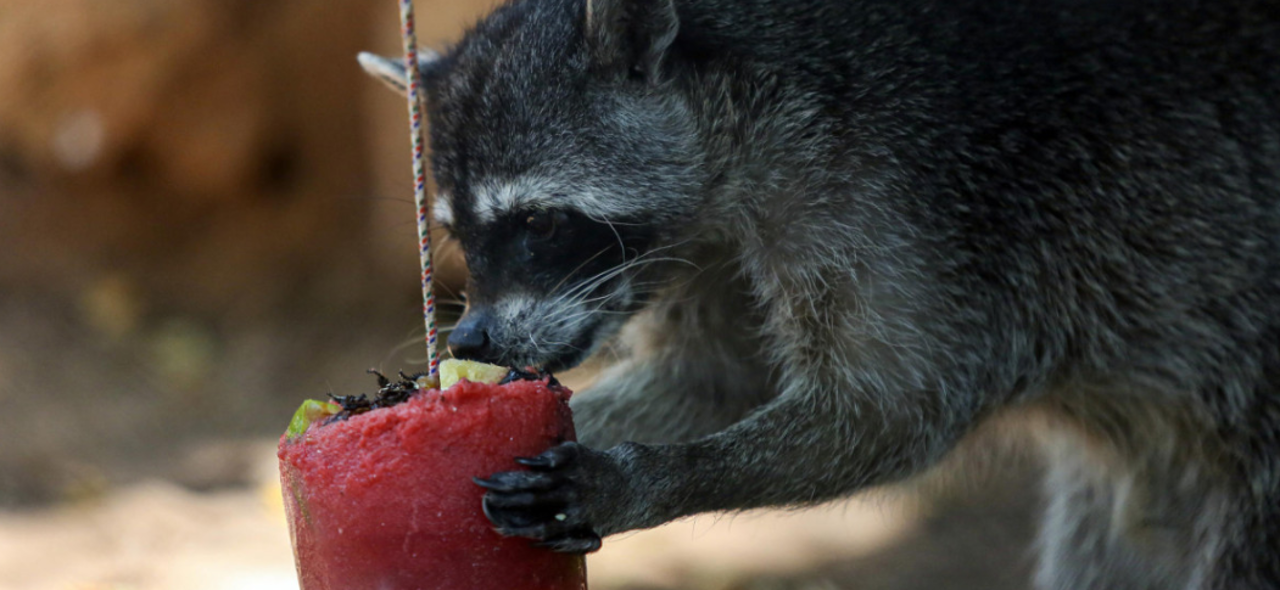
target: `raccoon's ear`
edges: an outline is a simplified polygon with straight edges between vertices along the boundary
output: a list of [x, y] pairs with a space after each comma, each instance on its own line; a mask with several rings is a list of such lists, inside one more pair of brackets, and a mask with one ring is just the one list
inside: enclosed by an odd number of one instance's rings
[[[408, 80], [403, 60], [386, 58], [372, 53], [362, 52], [357, 56], [361, 66], [368, 74], [381, 81], [391, 89], [402, 95], [407, 96], [408, 90]], [[434, 51], [427, 49], [420, 49], [418, 56], [418, 67], [421, 80], [426, 83], [432, 78], [432, 74], [440, 62], [441, 56]]]
[[587, 0], [585, 14], [585, 33], [592, 59], [598, 68], [630, 75], [639, 75], [651, 80], [655, 80], [664, 55], [676, 37], [679, 27], [679, 20], [673, 0]]

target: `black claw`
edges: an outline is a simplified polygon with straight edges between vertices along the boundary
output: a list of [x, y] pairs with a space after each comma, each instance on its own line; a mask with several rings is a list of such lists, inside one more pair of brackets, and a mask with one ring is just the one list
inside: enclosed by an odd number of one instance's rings
[[530, 472], [507, 472], [495, 474], [487, 479], [473, 477], [473, 482], [482, 487], [495, 492], [508, 493], [530, 491], [544, 491], [552, 489], [563, 482], [563, 477], [552, 473]]
[[472, 477], [473, 483], [474, 483], [486, 489], [502, 492], [514, 491], [507, 486], [497, 481], [489, 479], [485, 479], [477, 477]]
[[484, 498], [484, 503], [486, 507], [502, 508], [516, 508], [536, 505], [538, 502], [538, 496], [531, 492], [518, 492], [520, 493], [500, 494], [486, 494]]
[[554, 470], [562, 468], [575, 461], [580, 452], [580, 448], [576, 443], [568, 442], [551, 449], [536, 457], [530, 458], [517, 458], [516, 463], [539, 470]]
[[576, 478], [584, 448], [569, 441], [554, 447], [535, 457], [518, 457], [514, 461], [530, 470], [498, 473], [485, 478], [472, 478], [476, 484], [486, 489], [482, 502], [483, 512], [498, 532], [504, 535], [526, 537], [538, 541], [540, 545], [559, 552], [572, 553], [586, 553], [598, 550], [601, 544], [599, 536], [594, 533], [580, 504], [580, 488]]
[[499, 532], [507, 536], [525, 536], [535, 538], [544, 538], [548, 534], [544, 531], [540, 533], [545, 525], [539, 525], [537, 520], [530, 516], [517, 512], [499, 510], [492, 507], [486, 501], [482, 506], [485, 515]]
[[559, 490], [550, 490], [543, 492], [521, 492], [486, 494], [485, 503], [499, 509], [518, 509], [541, 508], [552, 506], [563, 506], [569, 502], [569, 493]]
[[[498, 526], [498, 521], [496, 512], [491, 509], [490, 502], [490, 494], [486, 493], [482, 500], [482, 510], [485, 516], [490, 522], [496, 526]], [[475, 482], [479, 484], [479, 481]]]
[[517, 457], [515, 460], [517, 464], [533, 468], [550, 468], [550, 460], [544, 457], [540, 456], [538, 457]]
[[600, 537], [588, 531], [584, 533], [578, 533], [580, 536], [565, 537], [543, 541], [533, 542], [534, 546], [547, 548], [557, 552], [566, 553], [589, 553], [594, 552], [600, 549], [602, 544]]
[[508, 526], [500, 525], [495, 527], [495, 531], [503, 536], [510, 537], [522, 537], [534, 539], [538, 539], [545, 538], [546, 534], [545, 528], [541, 526]]

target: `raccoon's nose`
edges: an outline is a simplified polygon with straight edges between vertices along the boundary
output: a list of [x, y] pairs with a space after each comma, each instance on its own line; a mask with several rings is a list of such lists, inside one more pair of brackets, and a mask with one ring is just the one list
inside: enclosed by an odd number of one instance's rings
[[460, 359], [487, 362], [492, 354], [487, 328], [490, 322], [490, 315], [476, 310], [472, 310], [461, 318], [455, 328], [449, 336], [448, 345], [450, 351], [454, 357]]

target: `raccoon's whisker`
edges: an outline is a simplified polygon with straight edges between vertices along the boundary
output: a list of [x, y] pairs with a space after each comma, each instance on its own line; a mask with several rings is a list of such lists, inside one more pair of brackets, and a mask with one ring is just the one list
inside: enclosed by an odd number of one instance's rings
[[618, 265], [605, 270], [598, 274], [588, 278], [551, 301], [557, 305], [568, 301], [570, 302], [577, 297], [588, 294], [593, 289], [626, 269], [626, 265]]
[[448, 256], [452, 252], [458, 248], [457, 242], [450, 240], [443, 241], [435, 247], [436, 251], [434, 255], [442, 257]]
[[598, 219], [594, 217], [589, 217], [594, 220], [603, 223], [608, 223], [621, 226], [630, 227], [638, 227], [646, 225], [645, 223], [641, 222], [636, 222], [630, 223], [614, 220]]
[[638, 258], [616, 268], [606, 279], [615, 276], [620, 273], [647, 265], [665, 262], [673, 262], [686, 264], [700, 269], [697, 265], [685, 259], [676, 257], [656, 257], [652, 258]]
[[[574, 313], [566, 314], [557, 318], [557, 326], [563, 329], [579, 321], [583, 318], [599, 315], [626, 315], [625, 311], [604, 310], [605, 306], [612, 300], [620, 296], [624, 291], [617, 290], [604, 295], [575, 302], [580, 309]], [[588, 309], [588, 304], [596, 304]]]
[[567, 328], [584, 319], [597, 315], [623, 314], [625, 312], [605, 310], [602, 307], [608, 303], [607, 297], [594, 307], [581, 309], [556, 319], [556, 327], [560, 330]]
[[548, 342], [549, 345], [563, 347], [574, 351], [581, 352], [583, 351], [583, 349], [570, 343], [566, 342]]
[[[449, 300], [459, 302], [465, 307], [465, 295], [461, 292], [454, 290], [442, 281], [436, 281], [433, 285], [435, 289], [437, 289], [449, 297]], [[437, 299], [437, 303], [441, 300]]]
[[551, 290], [551, 292], [555, 292], [562, 286], [577, 272], [593, 260], [607, 252], [609, 248], [607, 247], [602, 249], [598, 252], [585, 260], [580, 264], [564, 276]]
[[[379, 367], [386, 366], [392, 357], [414, 346], [421, 344], [422, 340], [416, 337], [405, 341], [395, 346], [385, 354], [382, 360], [378, 364]], [[420, 333], [423, 331], [420, 325], [416, 331]]]
[[[561, 331], [582, 319], [596, 313], [600, 308], [612, 295], [601, 296], [588, 301], [578, 301], [573, 304], [577, 309], [570, 313], [559, 315], [555, 320], [557, 331]], [[593, 308], [588, 307], [588, 302], [593, 303], [599, 302], [600, 304]]]
[[566, 300], [570, 301], [574, 298], [589, 292], [601, 284], [616, 276], [620, 273], [631, 267], [629, 263], [624, 263], [614, 266], [586, 279], [581, 283], [551, 301], [554, 303], [560, 303]]
[[598, 222], [606, 224], [615, 235], [617, 239], [621, 254], [624, 261], [626, 260], [626, 249], [624, 241], [612, 222], [606, 218], [596, 219], [590, 216], [588, 217]]
[[590, 290], [626, 271], [645, 265], [663, 262], [674, 262], [686, 264], [702, 271], [701, 267], [686, 259], [675, 257], [656, 257], [646, 258], [647, 254], [627, 262], [608, 269], [585, 281], [569, 291], [566, 295], [585, 290]]
[[[595, 301], [586, 299], [597, 287], [628, 271], [646, 265], [664, 262], [672, 262], [686, 264], [695, 268], [699, 274], [705, 270], [687, 259], [658, 255], [664, 251], [673, 249], [690, 241], [686, 240], [657, 248], [614, 266], [586, 279], [572, 288], [552, 299], [549, 303], [550, 307], [559, 309], [582, 306]], [[618, 291], [605, 296], [595, 310], [587, 310], [588, 314], [597, 312], [608, 304], [609, 300], [618, 296]], [[569, 326], [570, 319], [561, 318], [557, 324], [562, 328]], [[556, 287], [563, 285], [564, 280]], [[570, 318], [575, 317], [573, 313]]]

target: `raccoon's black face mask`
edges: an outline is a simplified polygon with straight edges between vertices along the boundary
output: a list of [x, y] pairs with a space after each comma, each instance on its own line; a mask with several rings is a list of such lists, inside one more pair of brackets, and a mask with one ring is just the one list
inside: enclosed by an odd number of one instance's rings
[[471, 275], [467, 290], [468, 310], [450, 336], [450, 350], [458, 357], [520, 367], [531, 365], [558, 371], [577, 364], [618, 328], [643, 301], [643, 290], [637, 287], [648, 257], [643, 254], [652, 237], [643, 225], [597, 220], [570, 208], [511, 210], [481, 224], [452, 230], [463, 245]]
[[[471, 274], [467, 290], [468, 311], [450, 336], [450, 348], [456, 356], [506, 365], [562, 369], [575, 365], [615, 332], [661, 279], [656, 274], [667, 241], [694, 212], [700, 156], [694, 120], [682, 96], [660, 80], [658, 61], [675, 31], [649, 30], [663, 39], [620, 32], [620, 15], [599, 14], [589, 18], [584, 0], [564, 0], [559, 2], [511, 3], [486, 20], [446, 56], [430, 56], [421, 65], [431, 129], [432, 164], [437, 183], [435, 217], [461, 243]], [[364, 55], [365, 68], [394, 86], [403, 85], [403, 68], [391, 61]]]

